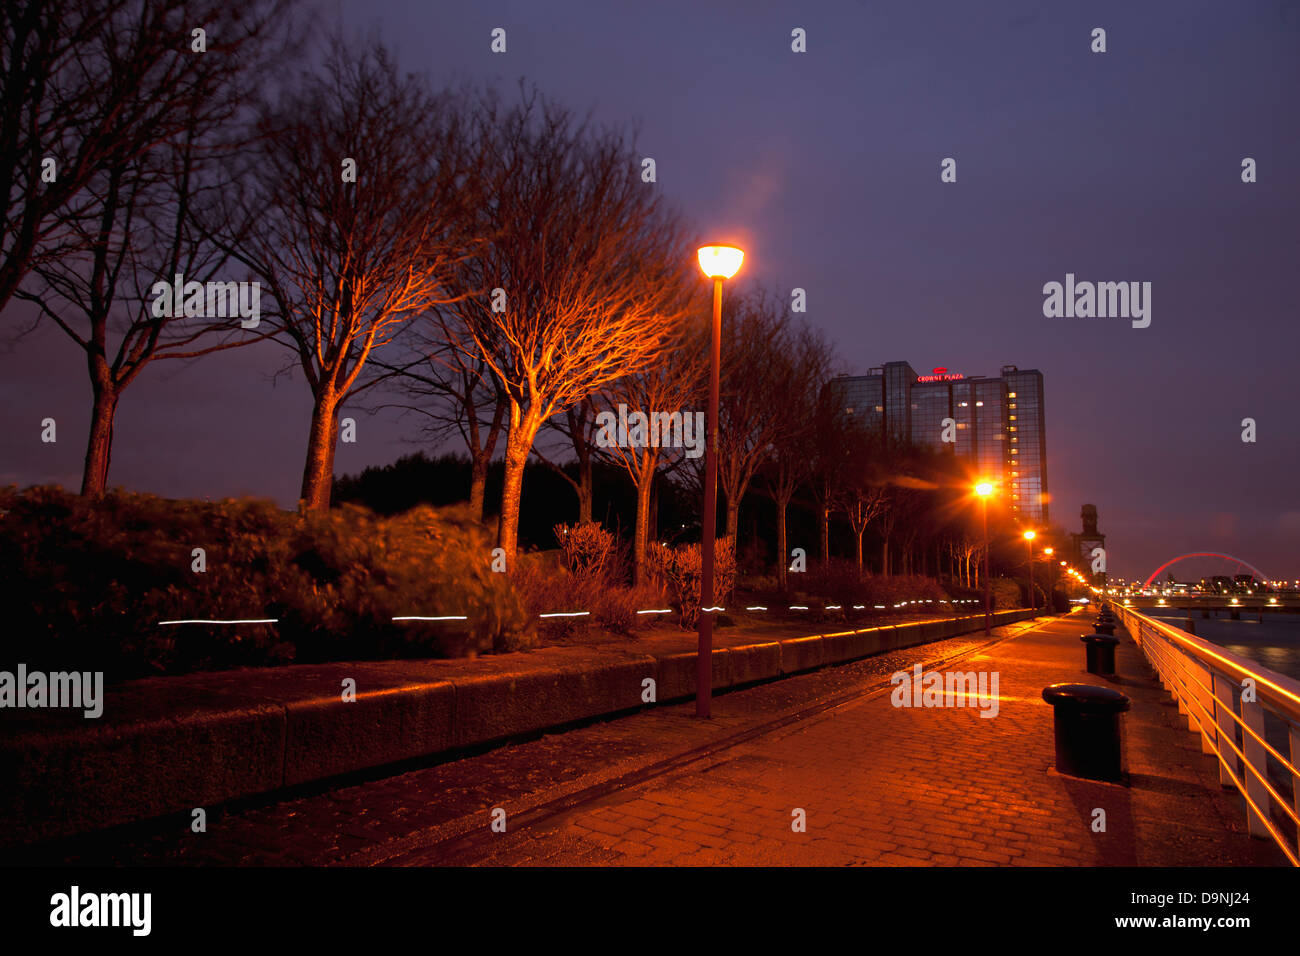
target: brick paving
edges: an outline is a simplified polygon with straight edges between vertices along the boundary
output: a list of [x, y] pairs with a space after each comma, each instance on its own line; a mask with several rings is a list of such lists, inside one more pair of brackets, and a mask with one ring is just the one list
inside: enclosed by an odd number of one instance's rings
[[[1220, 788], [1214, 758], [1206, 756], [1127, 637], [1118, 656], [1120, 677], [1111, 683], [1134, 700], [1126, 722], [1129, 787], [1059, 776], [1053, 769], [1052, 710], [1040, 697], [1043, 686], [1060, 681], [1103, 682], [1083, 672], [1082, 620], [1076, 615], [1021, 634], [948, 668], [1000, 673], [999, 715], [984, 719], [974, 707], [896, 708], [886, 690], [716, 754], [674, 774], [619, 792], [516, 832], [495, 835], [453, 855], [411, 853], [403, 862], [430, 864], [832, 865], [965, 866], [1014, 865], [1283, 865], [1286, 861], [1271, 843], [1249, 839], [1237, 796]], [[1105, 810], [1106, 832], [1093, 832], [1096, 809]], [[794, 832], [792, 813], [806, 814], [806, 832]]]
[[[1128, 723], [1129, 787], [1090, 783], [1053, 773], [1052, 713], [1039, 694], [1045, 685], [1061, 681], [1101, 682], [1082, 672], [1084, 619], [1076, 615], [1037, 626], [1014, 625], [994, 633], [1015, 636], [987, 648], [983, 635], [968, 635], [728, 693], [716, 699], [712, 721], [695, 719], [692, 705], [672, 705], [375, 779], [345, 782], [259, 804], [210, 809], [207, 833], [190, 833], [188, 817], [30, 849], [29, 861], [122, 865], [781, 865], [1280, 865], [1286, 861], [1274, 846], [1247, 836], [1239, 798], [1219, 788], [1217, 772], [1127, 637], [1119, 647], [1119, 687], [1134, 700]], [[987, 720], [974, 708], [902, 709], [891, 707], [887, 688], [732, 746], [725, 739], [877, 685], [894, 671], [956, 657], [938, 670], [996, 670], [1000, 676], [999, 715]], [[627, 787], [625, 776], [702, 749], [707, 755]], [[554, 801], [589, 788], [600, 796], [554, 814]], [[487, 826], [492, 807], [507, 809], [507, 833], [494, 835]], [[1107, 832], [1091, 831], [1094, 807], [1107, 811]], [[794, 809], [806, 811], [806, 833], [791, 830]]]

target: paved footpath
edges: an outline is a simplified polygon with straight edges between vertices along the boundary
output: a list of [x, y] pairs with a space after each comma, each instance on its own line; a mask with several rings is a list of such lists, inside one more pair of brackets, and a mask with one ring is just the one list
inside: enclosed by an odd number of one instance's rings
[[[997, 717], [985, 719], [975, 707], [901, 709], [892, 705], [889, 688], [710, 756], [670, 774], [506, 833], [477, 839], [457, 852], [410, 852], [401, 862], [416, 864], [847, 865], [1283, 865], [1286, 861], [1271, 843], [1249, 838], [1238, 796], [1220, 789], [1214, 758], [1205, 755], [1130, 639], [1124, 637], [1118, 656], [1119, 677], [1110, 682], [1134, 701], [1126, 722], [1129, 787], [1063, 777], [1053, 770], [1052, 709], [1041, 699], [1041, 688], [1059, 681], [1106, 683], [1083, 671], [1085, 620], [1076, 615], [1027, 631], [947, 667], [953, 670], [998, 672], [1000, 697]], [[1093, 832], [1097, 809], [1105, 811], [1106, 832]], [[806, 832], [794, 832], [796, 810], [806, 815]]]
[[[1053, 773], [1052, 709], [1041, 700], [1041, 688], [1060, 681], [1103, 682], [1082, 672], [1083, 647], [1078, 638], [1092, 617], [1077, 615], [996, 629], [992, 645], [980, 633], [889, 653], [728, 693], [714, 700], [712, 721], [695, 719], [693, 704], [670, 705], [371, 779], [344, 781], [259, 803], [211, 809], [206, 833], [193, 834], [187, 817], [27, 850], [16, 862], [116, 865], [690, 865], [694, 864], [1043, 865], [1281, 865], [1286, 861], [1272, 844], [1247, 837], [1239, 797], [1220, 788], [1213, 758], [1205, 755], [1130, 640], [1120, 643], [1118, 687], [1134, 700], [1128, 721], [1129, 788], [1070, 779]], [[996, 718], [981, 718], [977, 708], [903, 709], [890, 706], [888, 676], [919, 663], [928, 671], [997, 671], [1000, 696]], [[489, 825], [492, 807], [506, 810], [506, 833], [494, 833]], [[1106, 833], [1090, 828], [1096, 808], [1106, 810]], [[796, 808], [806, 812], [806, 833], [791, 830]]]

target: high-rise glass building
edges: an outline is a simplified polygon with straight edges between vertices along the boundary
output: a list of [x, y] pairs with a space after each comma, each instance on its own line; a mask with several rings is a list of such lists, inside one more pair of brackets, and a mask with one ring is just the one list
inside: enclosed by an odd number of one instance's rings
[[[999, 484], [1013, 513], [1030, 523], [1045, 524], [1049, 521], [1043, 378], [1041, 371], [1002, 366], [1000, 377], [967, 376], [940, 368], [921, 376], [906, 362], [889, 362], [863, 376], [843, 376], [832, 381], [844, 412], [896, 440], [939, 449], [951, 449], [957, 456], [970, 461], [977, 477]], [[945, 419], [953, 419], [955, 442], [943, 442]]]

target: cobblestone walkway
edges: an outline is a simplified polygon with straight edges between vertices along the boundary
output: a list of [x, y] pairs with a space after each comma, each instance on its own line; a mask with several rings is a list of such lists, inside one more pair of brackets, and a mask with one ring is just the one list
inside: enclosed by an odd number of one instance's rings
[[[447, 859], [410, 857], [412, 863], [708, 865], [1197, 865], [1284, 864], [1273, 845], [1247, 837], [1238, 797], [1220, 789], [1216, 770], [1127, 637], [1120, 648], [1117, 687], [1134, 700], [1126, 728], [1130, 787], [1102, 784], [1056, 775], [1053, 764], [1052, 710], [1039, 696], [1043, 687], [1059, 681], [1101, 682], [1083, 671], [1082, 621], [1077, 617], [1052, 622], [951, 666], [953, 670], [998, 672], [1000, 697], [997, 716], [986, 719], [976, 707], [896, 708], [886, 690], [715, 755], [677, 773], [612, 795], [521, 831], [497, 835]], [[1098, 809], [1105, 812], [1105, 832], [1093, 831]], [[795, 828], [801, 810], [807, 830]]]

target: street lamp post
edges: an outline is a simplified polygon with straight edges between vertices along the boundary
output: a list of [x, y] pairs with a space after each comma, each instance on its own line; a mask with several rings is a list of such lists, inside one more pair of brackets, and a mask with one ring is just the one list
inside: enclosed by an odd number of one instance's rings
[[987, 519], [987, 500], [994, 488], [990, 482], [981, 482], [974, 487], [981, 500], [982, 506], [983, 541], [984, 555], [984, 634], [988, 637], [991, 633], [990, 622], [991, 610], [991, 595], [989, 571], [989, 553]]
[[[1053, 565], [1048, 560], [1047, 567], [1049, 572], [1049, 578], [1046, 590], [1047, 609], [1049, 613], [1054, 610], [1054, 605], [1052, 599], [1054, 594], [1055, 570]], [[1051, 546], [1043, 548], [1043, 553], [1049, 560], [1054, 554], [1054, 550]]]
[[1023, 535], [1028, 545], [1028, 590], [1027, 595], [1030, 609], [1036, 609], [1036, 597], [1034, 593], [1033, 578], [1033, 560], [1032, 543], [1036, 535], [1033, 530], [1026, 530]]
[[740, 268], [744, 254], [739, 248], [726, 245], [709, 245], [698, 249], [698, 260], [703, 273], [713, 281], [713, 305], [710, 362], [710, 386], [705, 451], [705, 479], [701, 552], [701, 605], [698, 622], [697, 687], [697, 717], [710, 717], [712, 672], [712, 618], [714, 603], [714, 565], [716, 525], [716, 488], [717, 462], [716, 443], [720, 389], [721, 305], [723, 280], [733, 276]]

